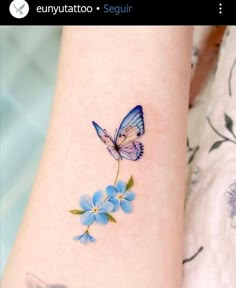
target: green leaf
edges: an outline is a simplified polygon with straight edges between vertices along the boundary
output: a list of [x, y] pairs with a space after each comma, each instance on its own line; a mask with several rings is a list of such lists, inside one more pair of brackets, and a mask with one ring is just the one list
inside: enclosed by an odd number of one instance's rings
[[130, 190], [133, 186], [134, 185], [134, 181], [132, 175], [126, 185], [126, 191]]
[[196, 147], [193, 152], [188, 161], [188, 164], [190, 164], [193, 160], [197, 151], [199, 150], [199, 146], [196, 146]]
[[187, 136], [187, 147], [189, 147], [189, 138]]
[[234, 125], [232, 118], [225, 113], [225, 126], [232, 134], [233, 132], [233, 123]]
[[105, 214], [108, 218], [108, 220], [112, 223], [117, 223], [114, 217], [110, 214], [109, 213], [105, 213]]
[[69, 212], [75, 215], [80, 215], [86, 212], [82, 210], [78, 210], [74, 209], [75, 210], [70, 210]]
[[222, 141], [218, 141], [214, 143], [211, 147], [209, 151], [209, 153], [213, 150], [214, 150], [220, 147], [220, 145], [226, 141], [227, 140], [220, 140]]

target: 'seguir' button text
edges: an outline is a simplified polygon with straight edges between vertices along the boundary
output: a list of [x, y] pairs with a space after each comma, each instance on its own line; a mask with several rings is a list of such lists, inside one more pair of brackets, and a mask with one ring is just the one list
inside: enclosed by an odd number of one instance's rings
[[128, 4], [121, 6], [113, 6], [109, 4], [104, 4], [103, 8], [103, 12], [106, 13], [108, 13], [116, 15], [126, 14], [131, 13], [132, 9], [132, 8], [133, 7]]

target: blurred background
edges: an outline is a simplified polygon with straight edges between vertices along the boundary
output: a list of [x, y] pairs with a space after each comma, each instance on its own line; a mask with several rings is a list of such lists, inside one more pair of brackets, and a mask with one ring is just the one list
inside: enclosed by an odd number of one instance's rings
[[1, 103], [0, 107], [1, 123], [1, 149], [0, 166], [1, 170], [0, 189], [1, 196], [0, 207], [0, 225], [1, 229], [0, 238], [0, 257], [1, 275], [2, 275], [19, 227], [29, 195], [31, 191], [41, 154], [46, 134], [54, 90], [59, 52], [61, 33], [61, 27], [37, 26], [13, 26], [11, 27], [1, 27], [0, 57], [1, 88]]

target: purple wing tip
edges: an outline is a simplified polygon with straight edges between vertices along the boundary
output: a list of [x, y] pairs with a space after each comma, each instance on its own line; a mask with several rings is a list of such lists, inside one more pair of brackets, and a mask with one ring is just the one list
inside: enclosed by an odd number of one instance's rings
[[96, 122], [92, 121], [93, 126], [96, 127], [98, 126]]
[[137, 111], [137, 112], [141, 112], [142, 116], [143, 114], [143, 109], [141, 105], [139, 105], [135, 106], [132, 110], [129, 111], [128, 115], [129, 115], [134, 112]]
[[140, 109], [138, 110], [143, 110], [143, 109], [141, 105], [138, 105], [134, 107], [133, 110]]
[[96, 122], [92, 121], [93, 126], [95, 129], [98, 134], [99, 129], [102, 129], [100, 127]]

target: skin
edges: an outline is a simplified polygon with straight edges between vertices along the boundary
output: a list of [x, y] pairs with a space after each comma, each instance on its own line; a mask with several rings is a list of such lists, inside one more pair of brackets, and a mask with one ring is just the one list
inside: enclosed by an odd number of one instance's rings
[[[30, 271], [48, 283], [61, 283], [68, 288], [97, 287], [129, 288], [138, 287], [160, 287], [181, 288], [184, 197], [185, 193], [186, 139], [192, 33], [192, 27], [157, 27], [65, 27], [63, 34], [54, 104], [46, 142], [39, 170], [20, 231], [7, 267], [2, 283], [2, 288], [25, 288], [25, 274]], [[133, 174], [136, 198], [133, 203], [134, 211], [128, 215], [120, 211], [115, 213], [118, 224], [109, 223], [107, 226], [93, 225], [90, 233], [97, 238], [97, 243], [86, 246], [73, 240], [73, 236], [81, 234], [85, 228], [80, 224], [79, 216], [70, 214], [69, 210], [78, 208], [79, 197], [84, 194], [92, 195], [96, 190], [105, 188], [109, 184], [113, 184], [117, 170], [117, 161], [107, 152], [106, 147], [97, 136], [91, 121], [95, 121], [113, 135], [125, 115], [137, 104], [143, 105], [146, 133], [139, 139], [144, 145], [144, 156], [138, 161], [121, 160], [119, 179], [126, 180]]]

